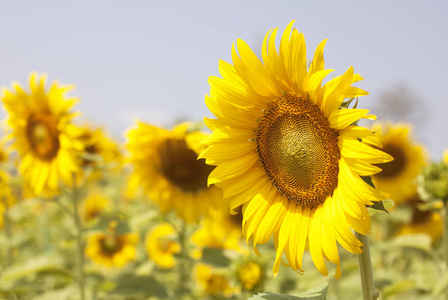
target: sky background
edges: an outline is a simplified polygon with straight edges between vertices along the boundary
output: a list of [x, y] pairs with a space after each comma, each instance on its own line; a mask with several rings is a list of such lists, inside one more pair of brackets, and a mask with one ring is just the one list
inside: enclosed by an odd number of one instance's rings
[[379, 116], [401, 117], [413, 122], [417, 139], [426, 145], [433, 159], [440, 159], [443, 149], [448, 149], [448, 95], [446, 91], [448, 63], [448, 1], [230, 1], [57, 1], [2, 1], [0, 23], [0, 86], [10, 87], [14, 80], [26, 85], [31, 71], [46, 72], [51, 81], [57, 79], [64, 84], [75, 83], [76, 89], [70, 94], [82, 99], [76, 108], [83, 112], [83, 118], [107, 129], [112, 136], [123, 140], [124, 132], [133, 126], [136, 119], [151, 123], [170, 127], [178, 120], [200, 121], [205, 116], [211, 116], [204, 102], [204, 97], [209, 91], [208, 76], [218, 76], [218, 59], [231, 62], [231, 46], [239, 37], [247, 42], [256, 54], [260, 54], [263, 37], [271, 28], [280, 27], [281, 33], [291, 20], [296, 19], [295, 27], [305, 35], [309, 60], [320, 40], [328, 39], [324, 54], [327, 68], [335, 69], [334, 75], [341, 75], [350, 65], [366, 80], [356, 85], [370, 92], [369, 96], [360, 98], [359, 108], [367, 108]]

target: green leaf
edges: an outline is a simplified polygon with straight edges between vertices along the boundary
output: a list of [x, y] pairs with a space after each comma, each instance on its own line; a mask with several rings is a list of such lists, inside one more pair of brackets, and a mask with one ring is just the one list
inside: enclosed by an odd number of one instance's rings
[[[368, 206], [374, 210], [378, 210], [383, 211], [389, 214], [389, 213], [385, 207], [383, 201], [372, 201], [374, 205]], [[373, 185], [372, 177], [370, 176], [361, 176], [362, 179], [368, 184], [372, 187], [375, 188], [374, 183]], [[393, 205], [393, 202], [392, 203]]]
[[214, 248], [205, 248], [203, 251], [202, 262], [211, 265], [219, 267], [226, 267], [230, 265], [230, 260], [224, 254], [222, 249]]
[[[373, 205], [369, 205], [368, 207], [374, 210], [381, 211], [383, 211], [387, 213], [388, 215], [389, 213], [385, 207], [383, 201], [372, 201], [373, 203]], [[372, 213], [371, 215], [373, 215]]]
[[66, 300], [73, 299], [73, 295], [78, 295], [79, 291], [77, 286], [71, 285], [62, 289], [50, 290], [42, 294], [33, 297], [34, 300], [52, 300], [56, 299], [61, 300]]
[[407, 235], [402, 235], [397, 237], [392, 241], [392, 245], [400, 247], [418, 249], [422, 250], [426, 252], [431, 250], [431, 246], [432, 240], [430, 236], [426, 234], [412, 234]]
[[0, 284], [20, 279], [32, 274], [34, 274], [46, 271], [54, 271], [58, 272], [67, 273], [67, 270], [63, 266], [61, 260], [56, 257], [52, 256], [38, 256], [40, 257], [33, 258], [19, 265], [14, 265], [4, 270], [0, 280]]
[[277, 293], [271, 293], [269, 292], [265, 293], [261, 293], [248, 299], [251, 300], [303, 300], [325, 300], [328, 289], [328, 282], [323, 282], [318, 286], [301, 293], [296, 296], [292, 295], [288, 295]]
[[409, 291], [416, 288], [416, 284], [413, 280], [409, 279], [405, 279], [403, 280], [399, 280], [384, 288], [383, 289], [383, 293], [385, 297], [387, 296], [391, 296], [401, 294], [401, 293]]
[[148, 296], [153, 296], [159, 298], [168, 298], [168, 295], [165, 286], [157, 281], [151, 276], [137, 276], [130, 274], [125, 274], [116, 279], [117, 285], [108, 293], [110, 294], [121, 295], [125, 296], [136, 295], [142, 294]]
[[383, 211], [389, 214], [388, 209], [394, 206], [394, 202], [392, 200], [388, 199], [388, 200], [377, 201], [373, 201], [374, 204], [371, 206], [369, 206], [369, 215], [372, 216], [378, 212], [379, 211]]

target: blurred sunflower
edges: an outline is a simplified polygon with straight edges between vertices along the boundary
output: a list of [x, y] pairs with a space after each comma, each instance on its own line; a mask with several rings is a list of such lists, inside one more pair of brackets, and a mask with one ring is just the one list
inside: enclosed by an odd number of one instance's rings
[[181, 249], [181, 245], [177, 242], [176, 237], [176, 232], [172, 225], [168, 223], [163, 223], [154, 228], [151, 232], [148, 233], [146, 241], [146, 250], [150, 259], [154, 261], [157, 266], [163, 269], [172, 269], [176, 265], [176, 261], [174, 257], [175, 254], [180, 253]]
[[185, 123], [177, 126], [171, 131], [139, 122], [136, 128], [129, 131], [127, 135], [128, 139], [127, 147], [130, 153], [130, 161], [134, 167], [130, 178], [128, 187], [130, 191], [135, 191], [138, 187], [142, 187], [152, 200], [158, 203], [163, 214], [173, 209], [178, 213], [176, 214], [187, 222], [198, 222], [201, 216], [207, 214], [223, 205], [222, 192], [216, 187], [207, 187], [207, 177], [214, 168], [205, 164], [204, 160], [197, 160], [197, 149], [199, 142], [207, 136], [199, 132], [188, 132], [189, 125]]
[[0, 141], [0, 163], [3, 163], [7, 161], [8, 159], [8, 154], [5, 150], [4, 147], [4, 143]]
[[122, 155], [116, 143], [106, 135], [101, 128], [94, 129], [87, 125], [82, 128], [83, 132], [81, 138], [85, 146], [85, 156], [82, 160], [82, 167], [93, 167], [97, 169], [91, 174], [91, 179], [97, 179], [101, 177], [101, 174], [98, 169], [103, 165], [111, 165], [111, 170], [117, 170], [122, 164]]
[[[0, 170], [0, 230], [3, 226], [4, 220], [4, 216], [6, 208], [14, 204], [15, 198], [13, 197], [11, 189], [9, 185], [9, 177], [8, 173], [1, 169]], [[0, 163], [6, 162], [8, 158], [7, 153], [3, 149], [1, 141], [0, 144]]]
[[443, 221], [441, 216], [438, 212], [432, 211], [422, 211], [416, 208], [414, 208], [412, 216], [412, 221], [406, 224], [399, 230], [398, 235], [421, 234], [426, 234], [430, 236], [433, 242], [437, 241], [442, 237], [443, 233]]
[[131, 233], [118, 235], [112, 232], [100, 233], [93, 234], [88, 237], [88, 243], [85, 252], [87, 256], [97, 263], [109, 267], [118, 267], [126, 265], [130, 261], [134, 259], [136, 254], [136, 245], [139, 239], [137, 234]]
[[214, 269], [207, 265], [201, 263], [197, 265], [195, 269], [196, 279], [200, 286], [203, 293], [207, 295], [218, 296], [231, 297], [234, 293], [234, 289], [231, 288], [229, 279], [227, 275], [224, 270], [220, 270]]
[[243, 237], [241, 231], [242, 217], [241, 213], [234, 215], [230, 215], [227, 210], [223, 212], [214, 214], [211, 216], [204, 219], [200, 228], [190, 237], [193, 243], [202, 248], [215, 248], [241, 250], [240, 242]]
[[59, 86], [56, 82], [51, 85], [50, 90], [46, 91], [46, 76], [41, 74], [40, 79], [34, 72], [30, 77], [30, 92], [25, 92], [19, 84], [14, 83], [12, 91], [4, 89], [2, 98], [7, 114], [7, 123], [11, 130], [8, 139], [12, 141], [12, 148], [18, 151], [21, 159], [19, 169], [21, 174], [35, 195], [46, 196], [52, 196], [58, 193], [58, 182], [60, 178], [68, 187], [73, 184], [72, 173], [77, 174], [81, 171], [78, 158], [83, 149], [83, 143], [78, 139], [82, 131], [70, 122], [76, 114], [70, 110], [78, 100], [74, 98], [68, 98], [64, 95], [72, 88], [68, 86]]
[[402, 203], [413, 196], [416, 192], [417, 187], [414, 181], [420, 173], [426, 162], [426, 152], [423, 146], [417, 144], [411, 137], [411, 133], [412, 129], [410, 124], [395, 124], [387, 123], [383, 124], [379, 123], [371, 127], [378, 131], [377, 135], [383, 145], [382, 150], [394, 157], [393, 161], [376, 165], [383, 170], [373, 177], [373, 182], [378, 189], [383, 190], [391, 195], [391, 199], [397, 204]]
[[443, 162], [447, 164], [448, 164], [448, 151], [446, 148], [443, 153]]
[[332, 79], [322, 86], [322, 81], [332, 70], [324, 69], [323, 49], [326, 41], [321, 42], [308, 69], [304, 36], [296, 30], [291, 22], [283, 33], [280, 43], [280, 53], [276, 51], [275, 40], [278, 28], [271, 30], [264, 39], [262, 50], [263, 63], [259, 60], [246, 43], [239, 39], [237, 43], [239, 56], [235, 45], [232, 49], [233, 65], [220, 60], [219, 67], [222, 78], [210, 77], [211, 92], [204, 100], [217, 119], [206, 119], [206, 125], [214, 132], [202, 142], [204, 149], [198, 158], [206, 158], [206, 163], [217, 166], [208, 177], [208, 183], [223, 187], [224, 197], [229, 199], [231, 210], [243, 204], [243, 232], [248, 242], [252, 240], [254, 249], [258, 254], [256, 246], [267, 242], [273, 234], [277, 253], [274, 266], [274, 274], [278, 273], [283, 251], [291, 268], [302, 274], [302, 259], [305, 248], [309, 247], [314, 264], [323, 275], [328, 273], [324, 260], [327, 259], [337, 265], [336, 278], [340, 277], [341, 270], [337, 242], [352, 253], [362, 253], [362, 245], [355, 237], [351, 229], [365, 235], [370, 233], [370, 219], [366, 206], [375, 201], [385, 199], [388, 195], [371, 187], [361, 177], [378, 173], [381, 169], [373, 165], [390, 161], [392, 157], [374, 147], [380, 147], [380, 142], [373, 133], [364, 128], [354, 125], [356, 121], [363, 118], [374, 119], [366, 109], [348, 108], [350, 99], [369, 93], [350, 85], [362, 79], [351, 67], [342, 75]]
[[110, 205], [109, 199], [105, 197], [98, 191], [93, 191], [95, 192], [91, 192], [89, 196], [83, 201], [82, 205], [82, 209], [84, 217], [84, 221], [87, 223], [93, 220], [102, 214]]
[[264, 276], [264, 267], [259, 263], [255, 261], [248, 261], [241, 264], [237, 267], [237, 272], [238, 274], [237, 278], [240, 283], [245, 290], [251, 291], [256, 289], [262, 284]]

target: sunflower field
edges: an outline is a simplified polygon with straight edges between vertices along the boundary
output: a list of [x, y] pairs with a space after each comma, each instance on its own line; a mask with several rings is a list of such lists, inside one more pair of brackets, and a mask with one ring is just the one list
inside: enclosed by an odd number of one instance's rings
[[239, 38], [231, 49], [231, 62], [219, 61], [219, 76], [211, 76], [205, 103], [214, 117], [180, 122], [171, 128], [164, 128], [140, 119], [124, 133], [125, 141], [114, 140], [105, 129], [82, 119], [74, 86], [48, 81], [46, 74], [32, 72], [28, 79], [3, 87], [0, 101], [7, 118], [3, 119], [0, 147], [0, 299], [72, 300], [221, 299], [448, 299], [448, 151], [441, 161], [431, 161], [424, 145], [418, 142], [409, 123], [391, 121], [372, 114], [362, 106], [368, 92], [356, 86], [364, 78], [352, 68], [334, 71], [324, 63], [325, 39], [312, 53], [306, 46], [305, 39], [292, 20], [284, 30], [272, 29], [264, 36], [260, 56]]

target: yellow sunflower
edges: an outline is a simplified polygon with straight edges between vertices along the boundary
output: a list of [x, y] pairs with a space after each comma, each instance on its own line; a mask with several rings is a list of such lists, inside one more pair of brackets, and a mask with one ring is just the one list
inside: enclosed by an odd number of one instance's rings
[[154, 228], [151, 232], [148, 233], [146, 241], [146, 250], [150, 259], [154, 261], [157, 266], [163, 269], [171, 269], [176, 265], [176, 261], [173, 255], [181, 252], [181, 248], [180, 244], [176, 241], [176, 232], [172, 225], [168, 223], [163, 223]]
[[379, 123], [372, 126], [372, 129], [377, 131], [377, 135], [383, 145], [382, 150], [394, 157], [393, 161], [387, 163], [376, 165], [383, 170], [373, 177], [373, 182], [377, 188], [390, 194], [392, 200], [397, 204], [402, 203], [413, 196], [416, 192], [416, 185], [414, 181], [421, 171], [426, 161], [426, 152], [423, 146], [416, 143], [411, 136], [412, 130], [410, 124], [395, 124], [387, 123], [383, 124]]
[[430, 211], [423, 211], [416, 209], [414, 209], [411, 222], [405, 225], [399, 230], [398, 235], [421, 234], [426, 234], [430, 236], [433, 242], [437, 241], [442, 237], [443, 233], [443, 221], [441, 216], [438, 212]]
[[207, 177], [214, 168], [205, 164], [204, 160], [197, 160], [197, 148], [200, 141], [207, 136], [199, 132], [188, 132], [189, 125], [185, 123], [177, 126], [171, 131], [139, 122], [136, 129], [129, 130], [127, 147], [130, 153], [130, 161], [133, 166], [133, 172], [129, 180], [129, 190], [133, 191], [141, 186], [152, 200], [157, 202], [162, 212], [165, 213], [173, 209], [178, 213], [176, 214], [187, 222], [198, 222], [200, 217], [222, 206], [222, 192], [217, 187], [207, 187]]
[[263, 63], [259, 60], [246, 43], [239, 39], [236, 47], [232, 48], [233, 65], [220, 60], [219, 67], [222, 78], [210, 77], [211, 92], [204, 100], [217, 119], [206, 119], [206, 125], [214, 132], [202, 142], [204, 148], [199, 157], [206, 158], [206, 163], [217, 166], [208, 177], [208, 184], [215, 184], [223, 189], [224, 197], [230, 200], [231, 210], [243, 204], [243, 231], [248, 243], [251, 239], [255, 252], [257, 244], [265, 244], [273, 235], [277, 253], [273, 270], [277, 275], [283, 251], [291, 268], [302, 274], [302, 259], [305, 248], [309, 247], [314, 264], [322, 274], [327, 274], [326, 259], [337, 265], [336, 278], [340, 276], [340, 261], [337, 242], [352, 253], [362, 253], [362, 244], [354, 236], [352, 229], [367, 236], [370, 230], [370, 219], [366, 206], [375, 201], [385, 199], [388, 195], [373, 188], [360, 177], [370, 176], [381, 171], [375, 164], [391, 161], [393, 157], [375, 148], [381, 146], [378, 138], [370, 131], [356, 125], [356, 121], [362, 118], [374, 119], [365, 109], [349, 108], [344, 99], [362, 96], [369, 93], [350, 85], [362, 79], [351, 67], [342, 75], [333, 78], [322, 86], [322, 81], [332, 70], [324, 69], [323, 49], [326, 41], [320, 43], [308, 68], [304, 35], [295, 30], [291, 21], [282, 35], [279, 53], [276, 49], [275, 40], [278, 28], [271, 30], [264, 39], [262, 50]]
[[8, 154], [4, 149], [4, 144], [1, 140], [0, 143], [0, 163], [3, 163], [7, 161], [8, 159]]
[[21, 160], [19, 167], [20, 173], [31, 188], [35, 195], [46, 196], [52, 196], [58, 193], [58, 182], [60, 178], [66, 186], [71, 186], [73, 182], [72, 173], [80, 173], [79, 160], [79, 155], [83, 149], [83, 145], [79, 138], [81, 130], [71, 123], [75, 113], [70, 110], [77, 100], [71, 97], [67, 98], [66, 93], [72, 88], [68, 86], [59, 86], [56, 82], [51, 85], [50, 89], [46, 92], [46, 76], [39, 77], [33, 73], [30, 77], [30, 91], [28, 92], [22, 89], [19, 84], [14, 83], [12, 91], [4, 89], [2, 98], [7, 114], [7, 123], [11, 130], [8, 139], [12, 141], [12, 148], [18, 151]]
[[262, 265], [255, 261], [248, 261], [243, 263], [237, 267], [238, 279], [244, 289], [249, 291], [255, 289], [262, 283], [264, 275], [264, 269]]
[[[115, 142], [107, 136], [101, 128], [94, 129], [87, 125], [82, 128], [83, 132], [81, 138], [85, 145], [85, 153], [91, 157], [85, 157], [82, 161], [82, 167], [99, 167], [103, 164], [113, 165], [112, 166], [111, 170], [115, 170], [121, 166], [122, 162], [122, 155], [119, 148]], [[99, 178], [101, 174], [96, 173], [92, 174], [94, 178]]]
[[448, 163], [448, 149], [445, 149], [443, 153], [443, 160], [447, 165]]
[[241, 250], [240, 243], [241, 239], [243, 238], [241, 230], [242, 221], [242, 217], [241, 213], [234, 215], [230, 215], [226, 209], [224, 212], [214, 214], [211, 216], [204, 219], [200, 227], [191, 237], [192, 242], [202, 248], [208, 247], [209, 248], [217, 248], [226, 249]]
[[219, 269], [215, 269], [205, 264], [201, 264], [196, 265], [195, 272], [196, 276], [196, 280], [199, 284], [200, 288], [204, 294], [208, 295], [230, 297], [234, 294], [235, 290], [230, 286], [230, 282], [225, 270]]
[[87, 223], [91, 221], [102, 214], [102, 213], [110, 207], [110, 202], [108, 198], [103, 196], [99, 191], [94, 191], [96, 192], [92, 192], [83, 202], [82, 205], [82, 209], [84, 216], [84, 221]]
[[132, 233], [117, 235], [111, 231], [107, 233], [99, 233], [93, 234], [88, 237], [88, 243], [85, 252], [87, 256], [97, 263], [109, 267], [120, 267], [135, 259], [136, 251], [136, 245], [139, 239], [137, 234]]

